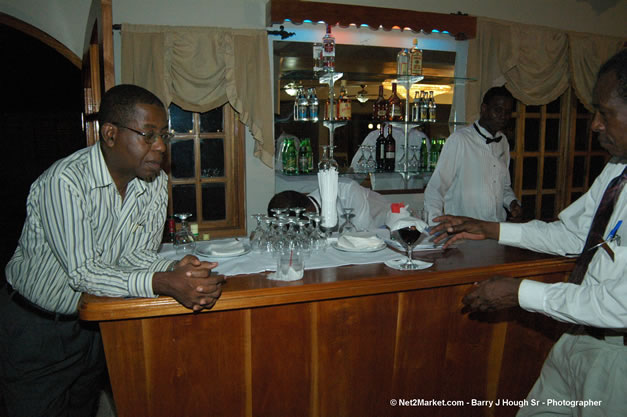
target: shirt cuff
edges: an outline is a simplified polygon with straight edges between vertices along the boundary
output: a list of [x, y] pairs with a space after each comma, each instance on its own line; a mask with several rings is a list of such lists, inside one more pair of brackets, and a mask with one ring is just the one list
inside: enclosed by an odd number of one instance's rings
[[522, 237], [522, 229], [520, 224], [512, 223], [499, 223], [499, 243], [507, 245], [516, 245], [520, 244]]
[[158, 296], [153, 292], [152, 283], [153, 272], [138, 271], [130, 274], [129, 279], [128, 287], [129, 291], [129, 295], [135, 297], [143, 297], [154, 298]]
[[549, 284], [544, 283], [528, 279], [523, 279], [519, 287], [518, 296], [520, 307], [531, 312], [543, 312], [544, 310], [545, 289]]

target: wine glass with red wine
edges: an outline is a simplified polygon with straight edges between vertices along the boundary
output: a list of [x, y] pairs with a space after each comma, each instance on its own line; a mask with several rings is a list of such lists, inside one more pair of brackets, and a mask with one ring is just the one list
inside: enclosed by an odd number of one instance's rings
[[400, 269], [405, 270], [411, 270], [420, 269], [420, 266], [413, 262], [412, 257], [413, 248], [417, 242], [421, 235], [421, 232], [414, 226], [398, 229], [392, 232], [392, 236], [399, 242], [404, 246], [407, 252], [407, 262], [399, 266]]

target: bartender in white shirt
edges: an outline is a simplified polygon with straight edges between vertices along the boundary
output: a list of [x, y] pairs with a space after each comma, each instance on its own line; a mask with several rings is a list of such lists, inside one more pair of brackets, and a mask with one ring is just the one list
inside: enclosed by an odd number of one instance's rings
[[[385, 224], [385, 217], [390, 205], [389, 201], [380, 194], [369, 189], [361, 186], [355, 181], [348, 178], [340, 177], [338, 182], [337, 212], [340, 225], [344, 220], [342, 217], [343, 208], [354, 208], [353, 212], [354, 216], [351, 220], [358, 230], [375, 230]], [[319, 189], [317, 189], [308, 195], [295, 191], [289, 190], [276, 194], [270, 201], [268, 205], [268, 211], [270, 215], [270, 208], [283, 208], [302, 207], [309, 211], [315, 212], [320, 214], [321, 204], [321, 199]]]
[[461, 239], [498, 239], [500, 243], [559, 255], [580, 254], [568, 281], [550, 284], [527, 279], [495, 277], [477, 284], [462, 300], [468, 310], [486, 312], [519, 306], [527, 311], [540, 313], [562, 322], [572, 323], [573, 327], [562, 335], [546, 359], [540, 376], [527, 397], [528, 404], [518, 411], [517, 417], [557, 415], [590, 417], [599, 415], [610, 416], [626, 415], [627, 403], [627, 232], [623, 222], [627, 220], [627, 95], [627, 49], [623, 49], [601, 67], [594, 90], [592, 103], [596, 109], [590, 128], [597, 133], [600, 145], [613, 156], [587, 192], [560, 213], [558, 221], [547, 223], [536, 220], [522, 224], [487, 222], [464, 217], [442, 216], [434, 220], [442, 223], [432, 229], [431, 234], [446, 231], [436, 241], [449, 237], [445, 247]]
[[509, 172], [510, 152], [508, 140], [502, 131], [510, 120], [513, 107], [513, 97], [505, 87], [493, 87], [485, 93], [481, 107], [480, 119], [471, 125], [458, 130], [447, 139], [442, 149], [438, 162], [425, 190], [425, 207], [430, 219], [445, 214], [470, 217], [490, 221], [505, 221], [507, 217], [506, 207], [510, 212], [513, 219], [518, 219], [522, 214], [521, 207], [512, 189]]

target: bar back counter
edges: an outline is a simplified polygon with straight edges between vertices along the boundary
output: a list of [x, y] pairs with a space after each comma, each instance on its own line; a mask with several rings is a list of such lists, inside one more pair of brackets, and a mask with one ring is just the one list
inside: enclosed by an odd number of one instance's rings
[[[292, 282], [271, 281], [263, 274], [228, 277], [222, 296], [212, 310], [194, 314], [169, 297], [150, 299], [120, 299], [83, 295], [79, 309], [82, 320], [99, 321], [118, 416], [186, 416], [323, 416], [513, 416], [538, 375], [546, 355], [566, 326], [538, 314], [532, 314], [517, 308], [497, 313], [469, 315], [462, 313], [461, 299], [476, 282], [498, 275], [552, 282], [565, 281], [575, 260], [502, 246], [493, 241], [465, 242], [455, 249], [420, 254], [434, 261], [434, 267], [419, 271], [396, 271], [382, 264], [356, 265], [305, 271], [304, 280]], [[499, 401], [489, 407], [486, 401]]]

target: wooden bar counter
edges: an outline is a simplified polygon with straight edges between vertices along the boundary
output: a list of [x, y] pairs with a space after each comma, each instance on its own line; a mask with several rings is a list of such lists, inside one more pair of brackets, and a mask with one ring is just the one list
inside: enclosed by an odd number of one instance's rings
[[[150, 299], [118, 299], [84, 295], [80, 307], [80, 318], [100, 323], [115, 402], [119, 417], [291, 416], [513, 416], [518, 408], [501, 402], [523, 400], [538, 375], [547, 352], [566, 326], [538, 314], [530, 314], [518, 308], [495, 314], [463, 315], [461, 300], [475, 282], [499, 275], [553, 282], [565, 280], [575, 260], [502, 246], [493, 241], [465, 242], [445, 252], [420, 253], [420, 257], [433, 259], [434, 266], [426, 270], [407, 272], [390, 269], [383, 264], [355, 265], [306, 271], [302, 281], [286, 282], [269, 281], [263, 273], [228, 278], [222, 296], [212, 310], [194, 314], [169, 297]], [[500, 400], [502, 405], [489, 407], [478, 402]], [[419, 405], [442, 400], [439, 406]], [[395, 400], [414, 405], [391, 405]], [[445, 402], [462, 401], [463, 406]]]

